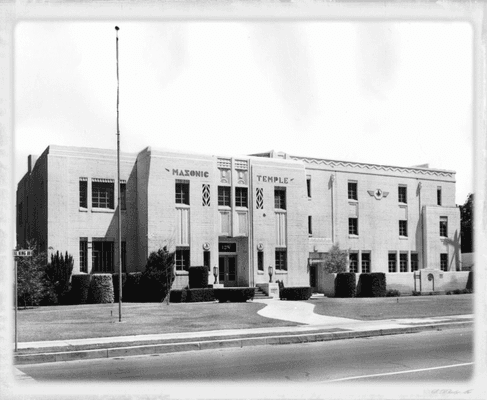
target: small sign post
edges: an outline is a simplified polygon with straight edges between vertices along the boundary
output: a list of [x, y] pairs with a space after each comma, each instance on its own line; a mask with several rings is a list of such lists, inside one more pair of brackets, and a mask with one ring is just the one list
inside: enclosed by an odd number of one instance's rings
[[17, 352], [18, 348], [18, 340], [17, 317], [17, 310], [18, 306], [17, 295], [17, 259], [14, 257], [31, 257], [33, 252], [32, 250], [15, 250], [13, 251], [14, 261], [14, 284], [15, 288], [14, 292], [14, 298], [15, 320], [15, 352]]

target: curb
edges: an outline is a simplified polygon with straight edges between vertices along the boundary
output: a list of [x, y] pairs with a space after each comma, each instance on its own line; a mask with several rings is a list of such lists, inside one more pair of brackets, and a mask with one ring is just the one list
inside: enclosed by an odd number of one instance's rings
[[[464, 328], [472, 326], [474, 321], [464, 321], [460, 322], [452, 322], [411, 326], [402, 328], [396, 328], [376, 329], [360, 331], [345, 331], [305, 333], [247, 337], [244, 336], [226, 339], [206, 340], [190, 341], [175, 343], [156, 343], [132, 346], [117, 347], [41, 353], [14, 354], [14, 365], [45, 363], [93, 359], [122, 357], [155, 354], [160, 354], [201, 350], [209, 350], [229, 348], [240, 348], [252, 346], [272, 345], [305, 343], [382, 336], [421, 332], [421, 331]], [[107, 344], [108, 347], [114, 344]]]

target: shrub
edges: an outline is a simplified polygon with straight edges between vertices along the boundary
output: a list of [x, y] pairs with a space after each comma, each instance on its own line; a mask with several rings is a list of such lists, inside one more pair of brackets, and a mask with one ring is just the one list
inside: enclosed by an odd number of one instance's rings
[[189, 277], [189, 289], [208, 288], [208, 268], [204, 266], [191, 266], [188, 271]]
[[88, 302], [92, 304], [113, 303], [114, 301], [114, 294], [112, 276], [111, 274], [93, 274], [91, 278], [88, 298]]
[[170, 293], [170, 302], [174, 303], [178, 303], [185, 302], [186, 300], [186, 296], [187, 290], [185, 289], [178, 289], [176, 290], [171, 290]]
[[412, 291], [412, 295], [415, 296], [421, 296], [421, 292], [419, 291]]
[[27, 248], [34, 251], [32, 257], [17, 257], [17, 295], [18, 305], [29, 306], [36, 306], [40, 304], [43, 299], [49, 294], [49, 287], [46, 283], [45, 274], [46, 256], [45, 252], [38, 252], [36, 244], [33, 242], [28, 242]]
[[140, 272], [132, 272], [126, 274], [126, 280], [122, 288], [123, 293], [122, 294], [122, 300], [126, 302], [141, 302], [143, 297], [141, 284], [140, 284], [142, 273]]
[[356, 277], [355, 273], [351, 272], [345, 272], [341, 273], [338, 273], [335, 279], [335, 297], [343, 298], [354, 297], [356, 293]]
[[338, 244], [335, 244], [325, 256], [324, 271], [328, 273], [341, 273], [346, 271], [348, 254], [347, 251], [341, 250]]
[[65, 256], [58, 251], [54, 254], [51, 254], [51, 262], [46, 267], [45, 272], [46, 280], [50, 285], [55, 295], [51, 297], [55, 304], [68, 304], [68, 296], [70, 289], [70, 281], [74, 263], [72, 256], [66, 251]]
[[474, 288], [473, 285], [474, 287], [473, 278], [474, 280], [473, 271], [469, 271], [468, 279], [467, 280], [466, 289], [471, 291], [469, 292], [472, 293]]
[[219, 301], [220, 303], [229, 301], [232, 302], [245, 302], [250, 299], [254, 299], [255, 288], [217, 288], [219, 289], [214, 289], [214, 293], [215, 299]]
[[169, 293], [174, 277], [174, 273], [173, 269], [175, 252], [170, 253], [165, 245], [163, 248], [153, 252], [149, 256], [146, 266], [141, 278], [140, 285], [141, 285], [142, 301], [153, 302], [160, 302], [164, 300]]
[[282, 292], [280, 292], [280, 297], [281, 299], [292, 300], [308, 300], [311, 296], [312, 292], [312, 288], [310, 287], [287, 287], [282, 289]]
[[[120, 287], [119, 278], [120, 274], [118, 273], [114, 273], [113, 275], [112, 273], [112, 278], [114, 293], [114, 302], [119, 302], [119, 285]], [[125, 301], [126, 294], [125, 292], [127, 279], [127, 275], [126, 273], [122, 273], [122, 301]]]
[[204, 288], [200, 289], [190, 289], [186, 290], [186, 294], [185, 299], [186, 302], [210, 302], [215, 300], [214, 289], [212, 288]]
[[387, 290], [386, 295], [386, 297], [400, 297], [401, 294], [400, 294], [399, 290], [393, 289], [389, 289], [391, 290]]
[[360, 275], [359, 282], [360, 290], [358, 294], [359, 297], [384, 297], [386, 294], [386, 277], [385, 273], [381, 273], [363, 273]]
[[72, 304], [84, 304], [88, 303], [88, 299], [91, 277], [91, 275], [82, 273], [84, 274], [76, 274], [72, 276], [71, 288], [70, 295], [70, 299]]

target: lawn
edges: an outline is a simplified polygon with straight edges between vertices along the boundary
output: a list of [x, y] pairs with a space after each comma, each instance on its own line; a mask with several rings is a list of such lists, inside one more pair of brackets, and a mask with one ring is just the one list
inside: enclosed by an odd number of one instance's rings
[[321, 298], [309, 300], [310, 303], [315, 304], [314, 312], [317, 314], [363, 320], [372, 320], [406, 318], [443, 316], [469, 314], [473, 314], [473, 294], [463, 294], [461, 295], [410, 296], [400, 297], [370, 298]]

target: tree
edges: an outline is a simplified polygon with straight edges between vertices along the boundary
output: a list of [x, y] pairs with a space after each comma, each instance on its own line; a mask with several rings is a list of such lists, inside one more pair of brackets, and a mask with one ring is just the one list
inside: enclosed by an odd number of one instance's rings
[[468, 253], [473, 252], [473, 239], [474, 235], [473, 230], [474, 226], [473, 219], [474, 194], [472, 193], [467, 196], [466, 202], [462, 205], [460, 205], [461, 227], [461, 249], [462, 253]]
[[144, 296], [146, 301], [159, 302], [163, 301], [168, 296], [172, 283], [174, 280], [174, 262], [175, 252], [170, 253], [165, 245], [163, 248], [150, 253], [146, 265], [145, 270], [142, 275], [141, 280], [142, 287], [144, 291]]
[[58, 251], [54, 254], [51, 254], [51, 261], [47, 266], [45, 270], [46, 280], [46, 285], [51, 287], [54, 295], [54, 304], [58, 303], [63, 304], [67, 304], [67, 298], [70, 288], [70, 280], [74, 263], [73, 258], [66, 250], [65, 256]]
[[28, 306], [38, 306], [45, 296], [46, 294], [46, 289], [44, 276], [47, 256], [45, 252], [38, 252], [36, 242], [27, 242], [27, 248], [33, 251], [33, 255], [30, 257], [17, 257], [17, 294], [18, 304], [23, 306], [25, 308]]
[[324, 271], [328, 273], [336, 273], [345, 272], [347, 267], [347, 252], [340, 249], [338, 244], [335, 244], [325, 256]]

